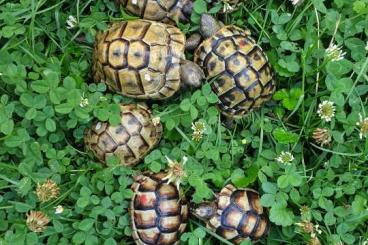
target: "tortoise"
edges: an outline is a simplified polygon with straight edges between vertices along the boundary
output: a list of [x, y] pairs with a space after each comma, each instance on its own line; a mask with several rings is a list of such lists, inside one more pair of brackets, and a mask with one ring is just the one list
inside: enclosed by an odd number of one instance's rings
[[118, 157], [122, 165], [129, 166], [133, 166], [140, 162], [160, 141], [162, 134], [162, 124], [153, 118], [151, 113], [145, 106], [137, 104], [120, 105], [121, 111], [121, 123], [115, 127], [106, 122], [97, 122], [93, 124], [91, 128], [87, 129], [84, 140], [87, 150], [92, 151], [98, 160], [104, 163], [109, 156], [114, 155]]
[[206, 14], [202, 14], [200, 28], [200, 32], [205, 39], [194, 52], [194, 61], [204, 70], [207, 79], [215, 79], [211, 85], [212, 89], [217, 95], [219, 99], [218, 107], [223, 114], [229, 118], [240, 118], [255, 109], [259, 108], [262, 104], [271, 99], [272, 95], [275, 90], [275, 83], [272, 70], [266, 55], [251, 36], [251, 32], [232, 25], [226, 26], [222, 26], [210, 15]]
[[236, 244], [238, 244], [249, 238], [253, 241], [256, 241], [265, 236], [268, 232], [270, 226], [268, 217], [260, 203], [259, 193], [254, 190], [249, 188], [237, 189], [231, 184], [227, 184], [220, 192], [217, 196], [216, 200], [212, 202], [206, 202], [196, 205], [191, 208], [191, 214], [200, 219], [206, 222], [207, 228], [208, 228], [224, 238]]
[[193, 4], [192, 0], [164, 0], [166, 1], [158, 0], [116, 0], [116, 4], [120, 4], [124, 7], [130, 12], [144, 19], [157, 21], [167, 23], [173, 24], [178, 22], [179, 20], [187, 22], [190, 18], [192, 12]]
[[133, 20], [113, 24], [104, 34], [97, 35], [96, 46], [95, 44], [93, 66], [94, 80], [97, 82], [105, 82], [110, 89], [128, 97], [140, 99], [154, 99], [159, 100], [169, 98], [179, 90], [181, 86], [188, 85], [197, 87], [201, 85], [201, 81], [204, 77], [204, 74], [200, 67], [193, 62], [185, 60], [184, 49], [185, 51], [185, 36], [177, 27], [157, 22], [146, 20]]
[[145, 174], [137, 176], [131, 188], [134, 193], [130, 206], [130, 211], [134, 241], [138, 245], [167, 245], [178, 244], [181, 234], [184, 232], [187, 225], [188, 215], [188, 206], [184, 196], [180, 195], [179, 190], [174, 183], [169, 183], [166, 172], [161, 172], [157, 174]]

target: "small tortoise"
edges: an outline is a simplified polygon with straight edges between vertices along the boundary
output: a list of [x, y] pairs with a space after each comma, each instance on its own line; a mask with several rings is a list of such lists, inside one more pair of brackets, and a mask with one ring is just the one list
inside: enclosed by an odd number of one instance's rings
[[93, 152], [96, 157], [102, 162], [105, 162], [107, 157], [111, 155], [116, 155], [120, 160], [122, 165], [133, 166], [140, 162], [140, 160], [156, 146], [161, 139], [162, 131], [162, 124], [153, 119], [149, 110], [141, 105], [130, 104], [128, 105], [121, 105], [121, 123], [117, 126], [112, 126], [107, 122], [96, 122], [91, 128], [87, 130], [85, 137], [85, 144], [87, 149]]
[[176, 186], [172, 183], [168, 183], [167, 173], [163, 172], [156, 174], [146, 174], [135, 177], [135, 182], [131, 187], [134, 193], [130, 207], [130, 213], [132, 222], [133, 236], [134, 240], [137, 245], [169, 245], [178, 244], [181, 235], [184, 231], [187, 225], [188, 213], [188, 207], [184, 196], [181, 196]]
[[164, 0], [166, 1], [158, 0], [116, 0], [116, 2], [124, 7], [130, 12], [144, 19], [158, 21], [173, 24], [179, 21], [189, 21], [192, 11], [193, 4], [192, 0]]
[[235, 26], [221, 26], [211, 15], [203, 14], [201, 20], [200, 32], [205, 39], [195, 51], [194, 61], [202, 67], [208, 79], [215, 79], [211, 85], [214, 92], [218, 95], [219, 99], [218, 107], [224, 115], [230, 118], [240, 118], [254, 109], [259, 108], [262, 104], [270, 99], [275, 90], [275, 83], [269, 62], [265, 54], [262, 50], [250, 36], [250, 32], [239, 28]]
[[173, 26], [148, 20], [133, 20], [113, 24], [109, 30], [103, 34], [98, 35], [95, 46], [93, 66], [94, 80], [97, 82], [106, 82], [110, 89], [128, 97], [142, 99], [162, 99], [169, 98], [185, 84], [197, 87], [201, 85], [201, 81], [204, 77], [203, 72], [199, 66], [192, 62], [185, 60], [184, 50], [185, 48], [185, 35], [177, 28]]
[[269, 221], [264, 209], [261, 205], [259, 195], [256, 191], [247, 188], [243, 189], [237, 189], [232, 185], [228, 183], [217, 196], [217, 200], [214, 202], [209, 203], [209, 202], [199, 204], [199, 205], [191, 210], [191, 213], [196, 217], [206, 222], [207, 227], [226, 239], [236, 244], [240, 243], [248, 238], [255, 242], [266, 235], [269, 229]]

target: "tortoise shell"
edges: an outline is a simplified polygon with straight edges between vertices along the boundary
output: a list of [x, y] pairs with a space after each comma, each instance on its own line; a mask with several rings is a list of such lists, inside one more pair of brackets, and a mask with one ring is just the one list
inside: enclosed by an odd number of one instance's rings
[[115, 127], [106, 122], [96, 122], [91, 128], [87, 130], [84, 141], [87, 149], [93, 152], [96, 157], [102, 162], [105, 162], [108, 156], [115, 155], [119, 158], [122, 164], [128, 166], [132, 166], [136, 164], [157, 145], [160, 140], [162, 133], [162, 124], [152, 121], [152, 116], [149, 110], [142, 106], [133, 104], [121, 105], [121, 123]]
[[223, 188], [219, 194], [217, 202], [217, 214], [207, 222], [207, 227], [226, 239], [231, 241], [237, 245], [248, 238], [255, 241], [264, 236], [269, 231], [269, 220], [260, 202], [259, 194], [255, 191], [251, 189], [236, 189], [233, 185], [229, 184]]
[[202, 67], [208, 79], [215, 78], [214, 82], [211, 84], [212, 90], [219, 96], [219, 102], [218, 106], [223, 114], [230, 117], [239, 118], [254, 109], [259, 108], [262, 104], [270, 99], [275, 90], [275, 82], [273, 79], [273, 74], [267, 58], [265, 54], [262, 50], [250, 36], [250, 32], [241, 29], [235, 26], [224, 26], [213, 36], [207, 39], [199, 46], [195, 52], [194, 61]]
[[186, 227], [188, 218], [188, 207], [184, 196], [180, 197], [178, 188], [172, 183], [168, 184], [167, 180], [163, 180], [167, 173], [162, 172], [157, 174], [137, 176], [135, 183], [131, 187], [134, 193], [130, 206], [130, 213], [132, 222], [133, 236], [136, 244], [141, 245], [167, 245], [178, 244], [180, 236], [184, 231]]
[[158, 0], [117, 0], [117, 2], [121, 4], [130, 12], [144, 19], [157, 21], [167, 23], [173, 24], [181, 20], [187, 20], [187, 17], [183, 13], [182, 7], [190, 2], [190, 0], [164, 0], [166, 1]]
[[164, 99], [172, 96], [180, 87], [180, 61], [185, 58], [184, 54], [185, 44], [185, 35], [177, 28], [173, 26], [161, 23], [145, 20], [135, 20], [123, 22], [113, 24], [106, 32], [97, 36], [94, 52], [93, 65], [94, 80], [97, 82], [105, 82], [110, 89], [128, 97], [143, 99]]

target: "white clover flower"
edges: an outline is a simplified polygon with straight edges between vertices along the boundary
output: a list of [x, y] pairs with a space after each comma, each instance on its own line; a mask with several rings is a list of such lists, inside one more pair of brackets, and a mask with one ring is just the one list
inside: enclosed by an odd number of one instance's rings
[[222, 0], [223, 5], [223, 9], [222, 12], [224, 13], [228, 13], [232, 12], [237, 9], [238, 5], [239, 7], [239, 2], [242, 2], [238, 0]]
[[290, 0], [294, 6], [299, 5], [304, 1], [302, 0]]
[[368, 42], [367, 40], [365, 50], [368, 51]]
[[192, 127], [191, 128], [193, 131], [192, 136], [192, 140], [199, 141], [203, 138], [203, 135], [206, 128], [205, 129], [205, 124], [202, 122], [198, 121], [194, 123], [192, 123]]
[[343, 60], [346, 54], [346, 52], [343, 52], [342, 47], [335, 44], [331, 43], [329, 47], [327, 48], [325, 52], [326, 52], [326, 57], [332, 61], [334, 62], [337, 61]]
[[317, 224], [314, 226], [314, 230], [319, 234], [322, 234], [322, 230], [319, 228], [319, 224]]
[[289, 152], [282, 151], [280, 155], [275, 159], [276, 161], [283, 164], [290, 165], [293, 160], [294, 160], [294, 156]]
[[223, 11], [225, 13], [232, 12], [234, 9], [235, 8], [228, 3], [229, 2], [224, 2]]
[[154, 126], [156, 126], [160, 124], [160, 117], [154, 117], [153, 119], [152, 117], [152, 122]]
[[321, 119], [322, 119], [326, 122], [330, 122], [335, 115], [335, 111], [336, 109], [333, 102], [329, 101], [323, 101], [319, 104], [317, 112]]
[[360, 120], [355, 124], [360, 127], [360, 131], [359, 136], [361, 140], [363, 137], [367, 137], [368, 135], [368, 117], [363, 118], [363, 116], [359, 113]]
[[61, 205], [58, 205], [55, 209], [55, 214], [59, 214], [63, 213], [64, 209], [65, 208]]
[[169, 157], [165, 156], [168, 162], [169, 169], [168, 174], [167, 176], [162, 179], [164, 180], [168, 180], [168, 184], [172, 182], [176, 185], [177, 189], [179, 190], [181, 182], [187, 175], [184, 169], [184, 167], [188, 159], [185, 155], [180, 163], [174, 160], [171, 160]]
[[78, 22], [76, 18], [74, 16], [70, 15], [67, 20], [66, 22], [67, 24], [67, 29], [71, 29], [75, 28], [78, 24]]
[[87, 97], [86, 99], [84, 96], [84, 93], [83, 96], [81, 98], [80, 103], [80, 107], [83, 107], [81, 108], [88, 106], [89, 105], [89, 101]]

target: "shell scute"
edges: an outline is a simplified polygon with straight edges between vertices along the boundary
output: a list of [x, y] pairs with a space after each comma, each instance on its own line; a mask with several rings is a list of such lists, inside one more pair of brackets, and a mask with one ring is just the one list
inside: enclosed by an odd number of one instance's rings
[[165, 233], [168, 233], [175, 232], [179, 229], [180, 223], [181, 221], [180, 216], [169, 216], [167, 217], [160, 217], [158, 224], [159, 230]]
[[110, 135], [106, 133], [104, 133], [100, 135], [99, 140], [97, 144], [97, 145], [100, 149], [104, 149], [106, 153], [107, 152], [110, 153], [114, 151], [117, 147], [117, 145], [116, 143]]
[[247, 236], [251, 236], [253, 233], [259, 222], [259, 216], [255, 214], [252, 212], [248, 212], [244, 217], [244, 218], [239, 226], [240, 229], [243, 234]]
[[108, 62], [110, 66], [116, 69], [120, 69], [125, 67], [127, 66], [127, 62], [124, 58], [129, 49], [129, 44], [127, 41], [123, 40], [116, 40], [111, 42], [108, 48]]
[[116, 129], [110, 131], [110, 135], [112, 139], [113, 139], [115, 143], [119, 145], [123, 145], [125, 144], [129, 141], [131, 136], [130, 135], [127, 129], [122, 125], [118, 125], [116, 128]]
[[180, 214], [181, 210], [181, 206], [176, 199], [172, 199], [174, 200], [160, 200], [159, 204], [157, 207], [157, 212], [161, 214], [163, 216], [171, 215], [175, 215]]
[[221, 218], [221, 225], [228, 228], [233, 229], [237, 229], [243, 216], [243, 214], [242, 210], [240, 210], [233, 205], [229, 205], [222, 213]]
[[119, 40], [121, 39], [122, 33], [125, 30], [127, 23], [122, 23], [121, 25], [115, 24], [113, 24], [111, 28], [105, 33], [104, 37], [104, 41], [108, 43], [111, 43], [112, 41]]
[[136, 237], [135, 239], [137, 244], [142, 245], [148, 245], [146, 244], [153, 245], [157, 243], [155, 242], [159, 239], [160, 235], [160, 231], [155, 227], [150, 229], [140, 230], [133, 232], [133, 236], [134, 234]]
[[167, 199], [165, 200], [174, 199], [178, 197], [178, 191], [174, 185], [171, 185], [163, 184], [158, 188], [157, 192], [161, 199]]
[[233, 55], [237, 52], [237, 47], [235, 43], [234, 42], [232, 37], [229, 37], [221, 39], [221, 41], [217, 41], [215, 45], [213, 47], [213, 52], [218, 56], [224, 59]]
[[134, 217], [135, 225], [137, 229], [147, 229], [156, 227], [156, 223], [157, 215], [155, 211], [156, 210], [148, 210], [142, 211], [138, 210], [134, 210]]
[[223, 210], [228, 206], [230, 205], [230, 196], [224, 195], [220, 195], [218, 199], [218, 209]]
[[233, 229], [229, 229], [222, 226], [221, 226], [217, 228], [216, 233], [221, 236], [228, 240], [231, 240], [237, 237], [238, 236], [238, 232], [237, 231]]
[[254, 231], [253, 229], [253, 232], [251, 236], [256, 240], [259, 239], [267, 233], [269, 229], [269, 222], [267, 218], [263, 215], [260, 218], [260, 222], [259, 220], [258, 225]]
[[154, 192], [145, 192], [141, 193], [142, 192], [138, 193], [134, 201], [134, 206], [135, 210], [151, 210], [155, 209], [157, 200], [157, 198]]
[[137, 40], [138, 41], [134, 41], [130, 42], [129, 49], [127, 56], [127, 63], [129, 67], [129, 69], [136, 70], [143, 69], [141, 68], [147, 67], [150, 57], [149, 58], [150, 50], [150, 46], [145, 43], [141, 41]]
[[[226, 72], [226, 63], [224, 62], [218, 62], [218, 58], [214, 55], [211, 53], [210, 53], [207, 58], [206, 63], [207, 64], [206, 68], [207, 72], [213, 74], [218, 74], [216, 75]], [[221, 77], [222, 79], [222, 76]]]
[[179, 239], [176, 231], [171, 233], [161, 233], [159, 238], [156, 244], [155, 242], [154, 244], [161, 245], [171, 245], [176, 244]]

